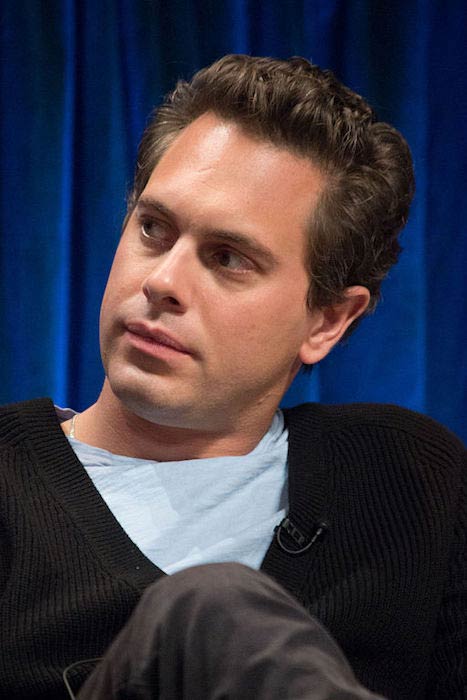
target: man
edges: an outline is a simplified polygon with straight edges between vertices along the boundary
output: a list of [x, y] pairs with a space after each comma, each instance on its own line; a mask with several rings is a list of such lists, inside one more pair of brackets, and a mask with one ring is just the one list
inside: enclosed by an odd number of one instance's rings
[[[299, 368], [319, 362], [377, 303], [381, 281], [400, 252], [397, 236], [406, 221], [413, 190], [412, 165], [407, 145], [395, 129], [379, 121], [363, 99], [302, 58], [283, 61], [229, 55], [194, 76], [190, 83], [181, 82], [154, 117], [143, 136], [128, 212], [103, 300], [100, 329], [105, 382], [97, 402], [78, 416], [57, 412], [49, 401], [40, 400], [5, 408], [0, 416], [2, 451], [3, 620], [6, 643], [1, 678], [7, 697], [64, 697], [59, 674], [66, 666], [76, 689], [87, 674], [80, 661], [100, 656], [127, 620], [145, 588], [156, 580], [158, 601], [166, 601], [182, 577], [174, 608], [187, 599], [184, 570], [199, 563], [236, 561], [265, 571], [302, 604], [289, 616], [316, 616], [338, 642], [361, 684], [389, 698], [462, 698], [465, 692], [466, 588], [465, 545], [467, 526], [465, 453], [456, 438], [429, 419], [395, 407], [309, 405], [281, 413], [277, 405]], [[207, 641], [219, 618], [210, 611], [208, 629], [197, 635], [202, 614], [193, 623], [193, 606], [185, 619], [160, 623], [186, 640]], [[144, 610], [111, 652], [113, 668], [135, 641], [134, 628], [148, 618]], [[208, 600], [223, 577], [234, 582], [239, 569], [208, 568], [199, 577], [212, 581]], [[361, 687], [338, 696], [335, 684], [328, 693], [288, 694], [282, 697], [367, 697]], [[165, 673], [168, 659], [159, 648], [148, 676]], [[105, 697], [90, 680], [86, 697]], [[250, 602], [244, 623], [262, 605]], [[340, 660], [336, 661], [337, 678], [348, 678]], [[264, 595], [271, 591], [258, 574], [254, 574]], [[212, 643], [201, 662], [217, 657]], [[202, 697], [192, 685], [183, 697]], [[113, 697], [150, 697], [127, 692]], [[190, 597], [199, 588], [190, 580]], [[177, 572], [172, 581], [162, 574]]]

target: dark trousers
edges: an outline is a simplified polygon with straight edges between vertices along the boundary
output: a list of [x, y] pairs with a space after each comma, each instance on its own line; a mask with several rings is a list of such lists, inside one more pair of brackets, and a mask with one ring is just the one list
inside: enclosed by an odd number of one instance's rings
[[359, 685], [341, 651], [323, 627], [304, 610], [294, 599], [269, 577], [242, 565], [229, 563], [198, 566], [164, 578], [148, 588], [130, 619], [79, 692], [80, 700], [379, 700], [376, 696]]

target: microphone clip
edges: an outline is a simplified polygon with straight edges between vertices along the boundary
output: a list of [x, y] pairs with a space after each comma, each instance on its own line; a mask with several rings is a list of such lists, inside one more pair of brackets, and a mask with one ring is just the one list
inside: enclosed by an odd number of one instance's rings
[[[291, 520], [287, 515], [275, 529], [275, 534], [276, 540], [280, 548], [285, 552], [292, 555], [299, 555], [305, 552], [311, 548], [313, 544], [325, 534], [328, 529], [328, 524], [324, 522], [319, 522], [316, 526], [313, 532], [309, 538], [301, 532], [297, 526]], [[284, 543], [284, 532], [298, 545], [298, 549], [292, 548], [288, 546]]]

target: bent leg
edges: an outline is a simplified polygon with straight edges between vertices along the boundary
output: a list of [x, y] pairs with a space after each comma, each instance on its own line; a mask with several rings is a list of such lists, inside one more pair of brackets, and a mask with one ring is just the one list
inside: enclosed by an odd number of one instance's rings
[[129, 621], [109, 649], [78, 695], [79, 700], [249, 700], [378, 700], [377, 696], [360, 686], [339, 648], [320, 624], [314, 619], [284, 590], [267, 575], [239, 564], [228, 563], [198, 566], [166, 577], [147, 589]]

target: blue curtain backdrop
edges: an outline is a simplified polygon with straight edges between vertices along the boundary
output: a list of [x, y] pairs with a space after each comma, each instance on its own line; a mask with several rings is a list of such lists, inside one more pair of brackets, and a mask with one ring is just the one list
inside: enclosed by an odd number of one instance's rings
[[402, 130], [412, 147], [417, 173], [417, 193], [411, 220], [403, 236], [405, 253], [384, 286], [384, 301], [345, 346], [339, 347], [308, 377], [299, 377], [286, 398], [288, 404], [310, 399], [326, 402], [373, 401], [393, 402], [425, 412], [466, 438], [466, 303], [467, 139], [467, 3], [414, 0], [199, 0], [60, 0], [3, 0], [1, 18], [1, 83], [0, 400], [5, 402], [50, 394], [58, 403], [82, 409], [95, 400], [102, 381], [97, 332], [99, 303], [119, 233], [138, 140], [149, 113], [178, 77], [186, 77], [223, 54], [237, 52], [284, 57], [300, 54], [328, 68], [375, 104], [380, 116]]

